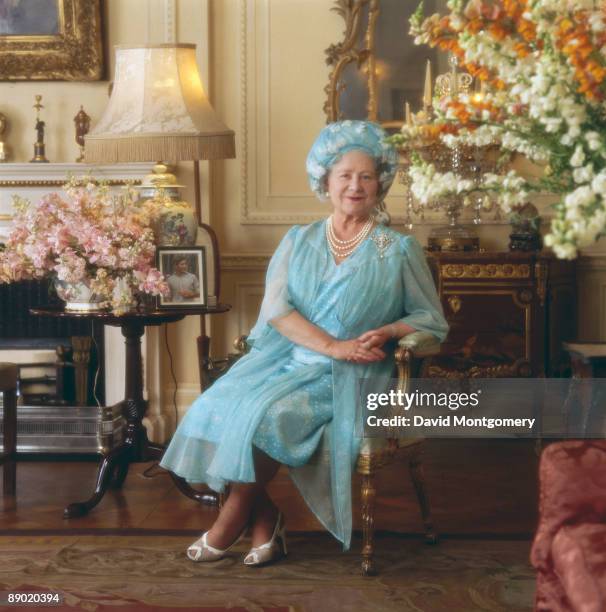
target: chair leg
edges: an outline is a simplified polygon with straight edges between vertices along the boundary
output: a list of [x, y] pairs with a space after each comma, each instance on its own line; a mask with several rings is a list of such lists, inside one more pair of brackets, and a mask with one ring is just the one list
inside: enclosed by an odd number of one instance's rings
[[374, 518], [376, 491], [374, 483], [374, 470], [369, 468], [368, 472], [362, 475], [361, 499], [362, 503], [363, 538], [362, 559], [362, 573], [367, 576], [374, 575], [376, 572], [374, 562]]
[[425, 486], [425, 481], [422, 460], [418, 452], [410, 456], [409, 465], [409, 469], [412, 480], [420, 507], [422, 518], [425, 529], [425, 541], [429, 544], [435, 544], [437, 541], [437, 536], [434, 530], [433, 522], [429, 500], [426, 493]]
[[16, 496], [16, 439], [17, 435], [16, 396], [15, 390], [4, 391], [3, 397], [4, 415], [4, 430], [3, 441], [4, 445], [3, 488], [3, 494], [7, 496]]

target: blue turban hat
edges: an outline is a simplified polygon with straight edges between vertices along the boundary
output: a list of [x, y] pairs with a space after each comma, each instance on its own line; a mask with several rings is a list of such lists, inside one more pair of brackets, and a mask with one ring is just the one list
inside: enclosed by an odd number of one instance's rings
[[380, 194], [384, 196], [392, 184], [397, 168], [398, 156], [394, 146], [384, 141], [388, 135], [379, 125], [368, 121], [354, 120], [347, 120], [329, 124], [320, 132], [309, 153], [305, 164], [311, 189], [321, 200], [325, 200], [326, 183], [325, 179], [332, 166], [346, 153], [352, 150], [358, 150], [367, 154], [375, 161], [380, 187]]

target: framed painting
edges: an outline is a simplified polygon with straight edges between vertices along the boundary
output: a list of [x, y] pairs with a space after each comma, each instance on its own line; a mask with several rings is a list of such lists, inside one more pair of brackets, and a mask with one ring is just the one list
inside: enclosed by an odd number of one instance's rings
[[90, 81], [103, 79], [104, 73], [104, 57], [102, 41], [101, 0], [0, 0], [0, 80], [6, 81], [19, 80], [47, 80]]
[[160, 296], [158, 304], [159, 308], [185, 308], [206, 305], [207, 287], [205, 246], [178, 247], [158, 246], [156, 252], [158, 268], [165, 277], [170, 290], [170, 296]]

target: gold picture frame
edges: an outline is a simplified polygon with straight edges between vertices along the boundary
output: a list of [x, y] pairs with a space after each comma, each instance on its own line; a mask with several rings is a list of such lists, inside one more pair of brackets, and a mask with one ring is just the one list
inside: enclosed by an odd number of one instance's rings
[[47, 3], [42, 11], [38, 0], [12, 0], [0, 18], [0, 81], [38, 80], [93, 81], [103, 79], [105, 66], [102, 41], [101, 0], [58, 0], [54, 3]]

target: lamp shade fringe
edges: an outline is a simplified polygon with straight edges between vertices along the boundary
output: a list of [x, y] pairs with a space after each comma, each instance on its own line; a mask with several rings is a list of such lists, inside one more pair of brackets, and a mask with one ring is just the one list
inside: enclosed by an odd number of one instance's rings
[[186, 136], [182, 134], [177, 135], [137, 136], [132, 134], [112, 138], [91, 136], [86, 139], [85, 159], [87, 163], [103, 163], [107, 164], [120, 162], [153, 161], [180, 161], [196, 159], [205, 160], [235, 158], [235, 140], [233, 131], [222, 134]]

